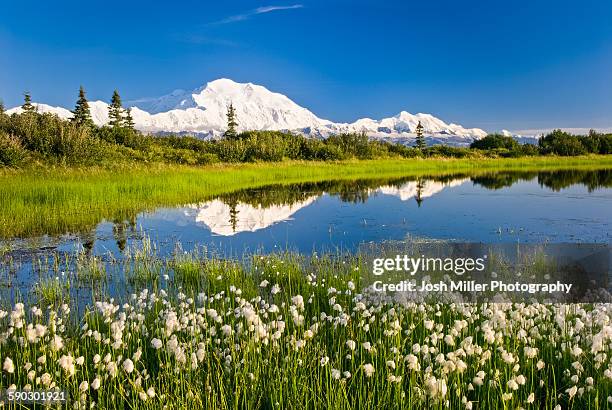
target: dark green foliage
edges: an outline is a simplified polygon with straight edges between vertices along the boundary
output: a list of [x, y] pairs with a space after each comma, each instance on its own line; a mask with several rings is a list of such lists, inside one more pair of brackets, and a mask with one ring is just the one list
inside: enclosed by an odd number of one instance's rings
[[79, 96], [73, 111], [73, 115], [72, 122], [79, 126], [83, 126], [90, 127], [94, 125], [92, 120], [89, 105], [85, 93], [83, 86], [81, 86], [79, 90]]
[[425, 150], [426, 146], [424, 135], [424, 128], [421, 123], [420, 120], [415, 130], [416, 136], [415, 143], [415, 147], [420, 150]]
[[0, 130], [0, 166], [15, 167], [19, 166], [27, 157], [27, 151], [23, 148], [19, 139], [11, 136]]
[[124, 127], [124, 121], [122, 104], [120, 96], [117, 90], [114, 90], [109, 108], [109, 125], [114, 128]]
[[89, 129], [61, 119], [56, 115], [48, 113], [41, 114], [31, 113], [25, 113], [21, 115], [13, 115], [0, 122], [0, 131], [12, 136], [17, 139], [23, 148], [48, 161], [70, 164], [82, 163], [87, 164], [92, 164], [103, 157], [103, 147], [93, 138]]
[[25, 93], [24, 91], [24, 103], [21, 107], [25, 113], [32, 113], [36, 112], [36, 108], [32, 105], [30, 92], [26, 91]]
[[97, 128], [94, 133], [99, 138], [108, 142], [121, 145], [138, 150], [146, 150], [152, 142], [153, 137], [148, 136], [127, 127], [106, 127]]
[[227, 139], [227, 138], [220, 141], [216, 144], [217, 152], [219, 157], [222, 162], [246, 162], [249, 149], [249, 143], [242, 139]]
[[232, 103], [228, 106], [227, 117], [227, 129], [224, 134], [224, 137], [228, 139], [237, 139], [237, 129], [238, 123], [237, 123], [235, 110]]
[[0, 116], [5, 115], [5, 106], [3, 100], [0, 99]]
[[581, 138], [558, 129], [539, 139], [539, 146], [542, 153], [547, 154], [554, 154], [564, 156], [572, 156], [581, 155], [587, 153], [585, 146], [581, 143]]
[[459, 158], [463, 158], [476, 157], [473, 151], [467, 148], [452, 147], [448, 146], [441, 145], [437, 145], [426, 148], [423, 152], [425, 156], [430, 157], [442, 157]]
[[499, 134], [489, 134], [483, 138], [475, 141], [470, 145], [470, 148], [477, 149], [487, 150], [500, 148], [510, 150], [510, 151], [517, 150], [519, 146], [519, 144], [517, 140], [511, 137], [506, 136]]
[[330, 136], [326, 140], [326, 144], [337, 146], [346, 157], [352, 157], [360, 159], [370, 159], [373, 155], [373, 145], [365, 133], [356, 134], [352, 133], [350, 134], [342, 134]]
[[582, 142], [586, 150], [591, 153], [602, 154], [612, 154], [612, 134], [604, 134], [591, 130], [588, 135], [582, 138]]
[[126, 113], [124, 121], [124, 127], [130, 130], [134, 130], [134, 126], [135, 126], [133, 118], [131, 114], [131, 108], [126, 109]]
[[531, 144], [523, 144], [518, 146], [518, 152], [521, 154], [518, 156], [535, 156], [540, 154], [540, 152], [538, 146]]

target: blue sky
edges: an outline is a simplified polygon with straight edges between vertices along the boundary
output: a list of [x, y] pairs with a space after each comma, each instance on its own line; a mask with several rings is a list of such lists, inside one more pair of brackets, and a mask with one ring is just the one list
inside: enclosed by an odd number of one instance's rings
[[612, 127], [612, 1], [526, 0], [506, 1], [486, 0], [388, 1], [333, 0], [321, 1], [193, 1], [155, 2], [138, 0], [95, 2], [48, 0], [44, 2], [6, 2], [0, 10], [0, 96], [8, 107], [20, 104], [23, 90], [31, 90], [35, 101], [72, 107], [79, 84], [84, 84], [90, 98], [108, 100], [117, 87], [125, 100], [163, 95], [177, 88], [192, 89], [220, 77], [260, 84], [284, 94], [321, 117], [336, 121], [352, 121], [361, 117], [382, 118], [403, 111], [431, 113], [449, 122], [491, 130], [560, 127]]

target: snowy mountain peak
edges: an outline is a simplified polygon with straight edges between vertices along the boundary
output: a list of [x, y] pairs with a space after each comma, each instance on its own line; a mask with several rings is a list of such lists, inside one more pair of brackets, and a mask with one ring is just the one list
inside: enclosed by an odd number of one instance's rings
[[[475, 138], [480, 138], [486, 135], [485, 131], [478, 129], [468, 129], [453, 123], [448, 124], [430, 114], [412, 114], [404, 110], [395, 116], [378, 120], [367, 118], [360, 119], [352, 123], [335, 123], [318, 117], [306, 108], [300, 106], [283, 94], [273, 92], [262, 86], [251, 83], [239, 83], [227, 78], [219, 78], [191, 91], [177, 89], [166, 95], [155, 98], [145, 98], [126, 102], [126, 106], [133, 107], [132, 114], [137, 128], [144, 132], [157, 133], [161, 132], [192, 133], [207, 136], [219, 136], [225, 131], [227, 119], [226, 115], [229, 104], [233, 104], [236, 112], [239, 131], [248, 130], [287, 130], [318, 137], [326, 137], [333, 134], [345, 132], [363, 132], [372, 137], [408, 142], [414, 139], [416, 127], [419, 122], [423, 125], [425, 133], [433, 142], [468, 143]], [[99, 125], [107, 124], [108, 120], [108, 105], [101, 101], [92, 101], [90, 105], [94, 122]], [[42, 112], [53, 112], [63, 118], [70, 118], [73, 114], [64, 108], [38, 104], [37, 108]], [[20, 108], [16, 107], [8, 112], [20, 112]]]

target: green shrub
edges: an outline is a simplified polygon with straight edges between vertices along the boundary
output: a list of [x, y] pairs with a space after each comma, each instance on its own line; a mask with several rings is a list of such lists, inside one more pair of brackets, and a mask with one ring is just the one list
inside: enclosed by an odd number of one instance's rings
[[612, 154], [612, 134], [604, 134], [596, 132], [592, 129], [587, 136], [582, 137], [582, 143], [585, 147], [588, 152], [598, 154]]
[[1, 131], [0, 132], [0, 166], [15, 167], [21, 164], [27, 157], [27, 151], [22, 146], [19, 139], [8, 135]]
[[217, 142], [216, 146], [218, 153], [218, 155], [222, 162], [244, 162], [246, 161], [249, 149], [249, 143], [242, 139], [232, 140], [224, 139]]
[[342, 134], [329, 136], [326, 140], [326, 145], [335, 146], [343, 153], [346, 158], [354, 157], [360, 159], [371, 159], [373, 156], [373, 151], [372, 146], [374, 143], [369, 141], [369, 139], [365, 133], [358, 134], [354, 133], [347, 134]]
[[110, 127], [104, 126], [95, 130], [95, 135], [98, 139], [117, 144], [123, 145], [127, 147], [142, 151], [146, 150], [151, 146], [153, 138], [147, 135], [145, 135], [135, 130], [123, 127]]
[[580, 138], [576, 136], [558, 129], [539, 139], [539, 146], [542, 152], [546, 154], [554, 154], [564, 156], [573, 156], [585, 154], [587, 151]]
[[506, 136], [499, 134], [489, 134], [483, 138], [475, 141], [471, 143], [470, 148], [477, 149], [487, 150], [494, 149], [505, 149], [509, 151], [514, 151], [519, 149], [519, 143], [514, 138]]
[[440, 156], [444, 157], [459, 158], [478, 157], [474, 152], [467, 148], [452, 147], [440, 145], [429, 147], [424, 150], [424, 155], [428, 157]]
[[50, 161], [71, 164], [91, 164], [104, 157], [104, 148], [109, 149], [108, 145], [103, 146], [98, 139], [91, 136], [92, 130], [88, 127], [78, 126], [68, 121], [60, 119], [57, 115], [48, 113], [41, 114], [35, 113], [26, 113], [19, 115], [13, 114], [7, 120], [2, 122], [2, 128], [5, 133], [16, 137], [24, 148], [38, 154]]

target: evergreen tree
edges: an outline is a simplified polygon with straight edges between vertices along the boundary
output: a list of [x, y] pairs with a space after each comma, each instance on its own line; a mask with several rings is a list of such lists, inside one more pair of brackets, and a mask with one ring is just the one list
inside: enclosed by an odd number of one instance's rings
[[24, 91], [24, 103], [21, 107], [25, 113], [34, 113], [37, 109], [32, 105], [31, 100], [31, 96], [30, 92], [26, 91], [25, 93]]
[[3, 100], [0, 99], [0, 115], [6, 114], [5, 113], [5, 108]]
[[109, 125], [114, 128], [118, 128], [124, 126], [123, 108], [120, 96], [117, 90], [114, 90], [113, 94], [109, 108]]
[[134, 126], [135, 124], [133, 118], [131, 114], [131, 108], [128, 108], [126, 111], [126, 115], [124, 121], [124, 126], [129, 129], [132, 130], [134, 130]]
[[236, 128], [238, 124], [236, 120], [236, 115], [235, 110], [232, 103], [230, 103], [227, 113], [227, 129], [224, 134], [225, 137], [229, 139], [236, 139], [238, 134], [237, 133]]
[[415, 130], [416, 136], [415, 145], [417, 149], [423, 150], [426, 146], [425, 140], [423, 135], [424, 133], [424, 128], [421, 123], [420, 120]]
[[83, 86], [80, 86], [79, 92], [79, 96], [74, 109], [73, 114], [72, 122], [80, 126], [92, 126], [93, 122], [91, 116], [89, 105], [85, 95], [85, 92]]

